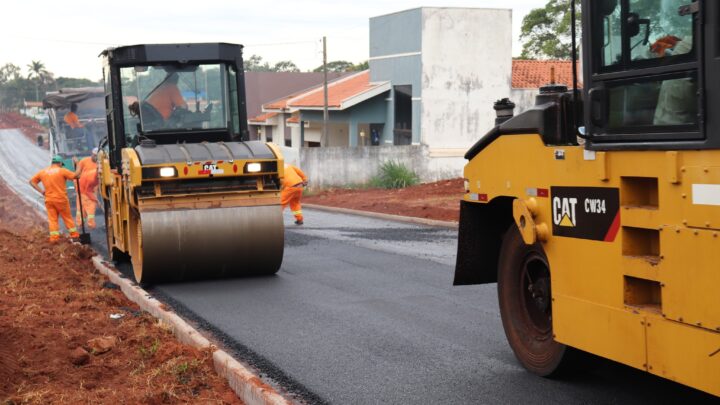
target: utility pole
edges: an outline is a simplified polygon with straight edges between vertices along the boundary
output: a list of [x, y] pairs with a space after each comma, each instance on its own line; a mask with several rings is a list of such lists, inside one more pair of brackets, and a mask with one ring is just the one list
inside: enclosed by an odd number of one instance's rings
[[323, 118], [322, 139], [321, 146], [327, 146], [328, 138], [328, 122], [329, 118], [328, 113], [328, 89], [327, 66], [327, 55], [326, 38], [327, 37], [323, 36], [323, 71], [324, 76], [323, 87], [324, 93], [323, 100], [324, 98], [323, 109]]

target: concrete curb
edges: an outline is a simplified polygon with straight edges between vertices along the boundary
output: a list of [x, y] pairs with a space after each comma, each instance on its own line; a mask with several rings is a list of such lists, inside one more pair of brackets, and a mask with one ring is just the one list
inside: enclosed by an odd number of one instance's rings
[[289, 405], [293, 403], [283, 397], [279, 393], [227, 353], [211, 344], [211, 342], [176, 314], [164, 309], [162, 303], [149, 295], [146, 291], [129, 280], [122, 277], [120, 273], [108, 266], [101, 256], [95, 256], [92, 260], [97, 270], [108, 277], [111, 282], [119, 286], [122, 292], [133, 302], [168, 326], [179, 341], [198, 349], [211, 348], [215, 370], [222, 377], [226, 378], [232, 390], [246, 403], [252, 405]]
[[454, 229], [458, 229], [459, 224], [457, 222], [437, 220], [405, 216], [367, 211], [356, 210], [344, 208], [319, 205], [309, 203], [303, 203], [302, 205], [309, 208], [331, 212], [341, 213], [368, 217], [395, 221], [409, 223]]

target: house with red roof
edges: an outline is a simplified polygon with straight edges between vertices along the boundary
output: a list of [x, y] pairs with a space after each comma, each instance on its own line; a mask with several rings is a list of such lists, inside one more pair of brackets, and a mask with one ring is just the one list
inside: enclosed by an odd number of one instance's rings
[[293, 91], [264, 104], [261, 111], [248, 120], [264, 140], [288, 147], [286, 155], [306, 171], [316, 187], [366, 182], [375, 174], [380, 164], [387, 160], [396, 160], [411, 168], [424, 182], [461, 176], [465, 152], [495, 125], [494, 101], [509, 97], [516, 103], [518, 112], [533, 107], [538, 88], [553, 81], [571, 86], [572, 71], [568, 61], [529, 61], [512, 59], [511, 10], [467, 8], [433, 8], [423, 7], [370, 18], [369, 70], [353, 73], [329, 82], [327, 90], [327, 137], [323, 136], [324, 89], [321, 84], [299, 91]]
[[[319, 85], [301, 92], [296, 92], [264, 104], [262, 109], [263, 113], [249, 120], [250, 125], [260, 126], [260, 132], [265, 134], [265, 140], [291, 147], [302, 146], [306, 147], [321, 146], [350, 147], [372, 145], [372, 134], [375, 133], [376, 142], [379, 146], [379, 134], [382, 130], [386, 120], [386, 98], [390, 89], [390, 82], [370, 82], [369, 70], [353, 73], [328, 83], [328, 100], [327, 105], [329, 114], [327, 139], [322, 139], [324, 100], [324, 87]], [[282, 143], [269, 135], [277, 131], [284, 124], [291, 129], [291, 137]]]

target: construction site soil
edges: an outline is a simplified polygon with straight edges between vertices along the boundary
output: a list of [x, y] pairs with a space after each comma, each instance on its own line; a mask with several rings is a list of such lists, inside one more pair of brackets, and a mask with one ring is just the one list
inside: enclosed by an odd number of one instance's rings
[[176, 341], [170, 332], [153, 318], [127, 299], [117, 287], [96, 271], [90, 260], [94, 254], [92, 250], [66, 240], [53, 244], [48, 243], [44, 221], [0, 180], [0, 404], [95, 403], [161, 404], [172, 403], [241, 404], [226, 382], [215, 373], [210, 352], [197, 350]]
[[359, 210], [437, 220], [459, 222], [460, 200], [465, 192], [462, 178], [423, 184], [400, 189], [329, 189], [309, 194], [303, 198], [303, 202], [313, 204]]
[[16, 112], [4, 112], [0, 114], [0, 129], [19, 129], [32, 143], [37, 143], [38, 136], [43, 136], [43, 146], [46, 150], [48, 148], [47, 139], [47, 134], [48, 130], [35, 120]]

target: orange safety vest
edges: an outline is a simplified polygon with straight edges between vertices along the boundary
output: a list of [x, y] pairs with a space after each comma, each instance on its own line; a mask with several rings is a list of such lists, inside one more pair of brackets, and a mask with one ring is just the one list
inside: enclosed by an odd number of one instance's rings
[[299, 184], [307, 181], [307, 176], [300, 169], [295, 166], [289, 164], [285, 164], [285, 172], [284, 177], [282, 181], [283, 188], [286, 188], [296, 186]]
[[84, 126], [80, 123], [79, 118], [73, 111], [69, 112], [64, 116], [64, 120], [67, 124], [69, 126], [74, 129], [83, 127]]
[[42, 182], [45, 192], [45, 202], [66, 202], [68, 199], [66, 188], [66, 180], [72, 180], [75, 178], [75, 174], [71, 171], [56, 165], [52, 165], [35, 174], [30, 181], [37, 186], [38, 182]]
[[180, 92], [177, 86], [172, 84], [164, 84], [149, 96], [146, 101], [154, 107], [162, 116], [164, 120], [168, 119], [176, 107], [181, 107], [186, 108], [187, 105]]
[[99, 183], [97, 173], [98, 167], [97, 163], [93, 161], [91, 157], [86, 157], [78, 162], [77, 167], [81, 173], [79, 181], [80, 189], [80, 193], [81, 193], [94, 200], [96, 199], [95, 195], [98, 184]]

